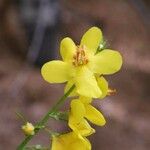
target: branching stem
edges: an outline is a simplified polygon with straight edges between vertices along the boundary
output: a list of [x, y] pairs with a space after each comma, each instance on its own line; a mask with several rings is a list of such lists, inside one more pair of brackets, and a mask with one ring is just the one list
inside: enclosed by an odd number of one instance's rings
[[[36, 124], [36, 126], [45, 126], [45, 125], [49, 119], [51, 114], [54, 113], [56, 113], [65, 101], [67, 97], [68, 97], [75, 87], [75, 85], [74, 85], [59, 99], [58, 101], [47, 113], [43, 118], [43, 119]], [[26, 136], [26, 137], [17, 148], [17, 150], [24, 150], [24, 149], [27, 144], [33, 137], [34, 136], [42, 129], [40, 128], [36, 128], [35, 130], [35, 134], [33, 135]]]

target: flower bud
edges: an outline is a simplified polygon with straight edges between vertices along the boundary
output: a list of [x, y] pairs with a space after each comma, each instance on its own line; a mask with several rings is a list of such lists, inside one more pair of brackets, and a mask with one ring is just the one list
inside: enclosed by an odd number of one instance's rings
[[32, 123], [27, 122], [26, 124], [22, 126], [22, 129], [26, 136], [27, 135], [34, 135], [34, 130], [35, 128], [32, 124]]

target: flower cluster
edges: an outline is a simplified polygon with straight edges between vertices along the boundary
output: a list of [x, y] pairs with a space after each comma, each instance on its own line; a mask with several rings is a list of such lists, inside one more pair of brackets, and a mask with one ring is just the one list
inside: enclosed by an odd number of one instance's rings
[[95, 132], [88, 122], [89, 121], [95, 125], [102, 126], [106, 123], [105, 119], [99, 110], [92, 106], [92, 102], [94, 98], [103, 99], [107, 95], [109, 90], [108, 87], [108, 82], [105, 80], [104, 75], [112, 74], [120, 70], [122, 63], [122, 58], [119, 52], [109, 49], [105, 49], [98, 51], [99, 46], [103, 43], [103, 38], [101, 30], [97, 27], [92, 27], [84, 34], [79, 45], [75, 45], [71, 38], [67, 37], [62, 40], [60, 46], [60, 53], [62, 57], [62, 60], [54, 60], [44, 64], [41, 70], [42, 75], [45, 80], [50, 83], [62, 83], [67, 82], [64, 90], [65, 94], [74, 84], [75, 88], [69, 96], [74, 97], [70, 105], [70, 110], [69, 114], [68, 125], [72, 131], [68, 133], [57, 136], [53, 136], [52, 143], [52, 150], [87, 150], [91, 150], [91, 145], [87, 137]]

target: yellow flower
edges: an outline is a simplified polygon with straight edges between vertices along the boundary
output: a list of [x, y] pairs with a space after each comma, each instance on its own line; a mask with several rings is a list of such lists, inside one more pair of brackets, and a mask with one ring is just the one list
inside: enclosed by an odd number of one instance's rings
[[41, 70], [42, 75], [45, 80], [51, 83], [62, 83], [68, 81], [66, 89], [69, 86], [75, 84], [76, 88], [75, 91], [80, 95], [82, 95], [86, 97], [90, 97], [97, 98], [102, 96], [102, 90], [99, 88], [95, 75], [103, 75], [112, 74], [116, 72], [121, 68], [122, 62], [122, 58], [119, 52], [113, 50], [107, 49], [104, 50], [98, 53], [96, 53], [97, 49], [99, 45], [102, 41], [102, 33], [100, 29], [96, 27], [92, 27], [84, 34], [81, 40], [80, 46], [76, 46], [74, 42], [69, 37], [65, 38], [61, 41], [60, 50], [60, 51], [63, 61], [56, 60], [48, 62], [49, 63], [44, 64]]
[[83, 136], [87, 136], [93, 133], [94, 133], [94, 129], [92, 129], [88, 123], [85, 119], [85, 118], [87, 119], [94, 124], [101, 126], [105, 125], [106, 122], [104, 117], [103, 116], [100, 111], [99, 111], [90, 104], [91, 100], [90, 98], [80, 97], [80, 99], [75, 99], [71, 101], [71, 111], [69, 117], [69, 121], [68, 123], [70, 128], [79, 135], [80, 133]]
[[91, 150], [91, 145], [88, 139], [84, 137], [80, 137], [73, 132], [69, 132], [71, 133], [64, 134], [57, 136], [53, 136], [52, 141], [52, 146], [51, 150]]
[[32, 124], [32, 123], [27, 122], [26, 124], [22, 126], [22, 130], [24, 131], [25, 135], [34, 135], [34, 129], [35, 129], [33, 125]]

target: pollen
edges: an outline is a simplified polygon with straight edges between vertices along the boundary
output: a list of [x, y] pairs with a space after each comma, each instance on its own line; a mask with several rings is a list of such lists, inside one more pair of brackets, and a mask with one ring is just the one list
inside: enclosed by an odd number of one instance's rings
[[85, 52], [85, 46], [83, 45], [81, 46], [77, 46], [76, 53], [73, 57], [73, 65], [77, 67], [78, 66], [86, 65], [88, 63], [88, 59]]

